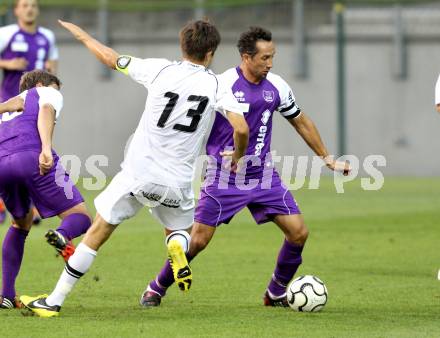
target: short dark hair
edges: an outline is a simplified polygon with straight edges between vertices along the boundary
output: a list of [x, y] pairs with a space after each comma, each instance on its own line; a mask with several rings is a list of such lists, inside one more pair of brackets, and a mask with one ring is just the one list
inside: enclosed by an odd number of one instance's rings
[[49, 86], [52, 84], [56, 84], [60, 89], [61, 85], [61, 81], [54, 75], [46, 71], [40, 70], [34, 70], [29, 72], [24, 73], [20, 80], [19, 89], [20, 93], [26, 90], [36, 87], [37, 84], [40, 83], [44, 86]]
[[207, 20], [199, 20], [195, 21], [191, 21], [182, 28], [180, 32], [180, 42], [182, 51], [185, 55], [198, 61], [203, 61], [205, 58], [207, 53], [211, 51], [213, 53], [215, 52], [221, 40], [220, 34], [216, 27]]
[[258, 52], [256, 45], [257, 41], [261, 40], [268, 41], [268, 42], [272, 41], [272, 34], [270, 31], [260, 27], [252, 26], [246, 31], [241, 34], [237, 45], [240, 55], [247, 54], [253, 57], [253, 56], [257, 54]]

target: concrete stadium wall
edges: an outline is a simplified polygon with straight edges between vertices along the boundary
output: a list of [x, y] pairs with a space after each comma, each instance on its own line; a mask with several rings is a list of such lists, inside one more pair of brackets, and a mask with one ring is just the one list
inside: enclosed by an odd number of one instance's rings
[[[387, 160], [387, 167], [383, 170], [386, 174], [405, 175], [438, 176], [440, 172], [440, 116], [434, 111], [434, 85], [440, 70], [440, 48], [433, 40], [411, 42], [408, 49], [409, 73], [407, 80], [395, 80], [392, 75], [393, 49], [390, 41], [378, 39], [365, 41], [349, 42], [347, 49], [347, 123], [348, 153], [357, 155], [362, 160], [370, 154], [383, 154]], [[147, 93], [145, 89], [121, 74], [114, 74], [109, 81], [101, 78], [102, 68], [81, 45], [67, 41], [61, 41], [60, 47], [61, 59], [59, 74], [64, 84], [65, 107], [56, 130], [55, 144], [59, 154], [76, 154], [83, 162], [93, 154], [106, 155], [109, 159], [108, 166], [101, 169], [112, 176], [118, 171], [126, 142], [136, 127], [142, 113]], [[306, 113], [315, 121], [330, 152], [336, 152], [336, 66], [334, 42], [330, 39], [319, 39], [308, 43], [309, 75], [307, 79], [295, 79], [293, 71], [293, 44], [281, 39], [277, 46], [274, 73], [281, 75], [291, 84], [299, 104]], [[285, 120], [275, 116], [272, 149], [283, 155], [313, 155], [302, 140]], [[180, 56], [177, 42], [171, 41], [166, 43], [142, 44], [117, 44], [113, 46], [118, 52], [144, 57], [164, 57], [177, 60]], [[219, 50], [213, 68], [217, 73], [239, 63], [239, 57], [233, 43], [226, 41]]]

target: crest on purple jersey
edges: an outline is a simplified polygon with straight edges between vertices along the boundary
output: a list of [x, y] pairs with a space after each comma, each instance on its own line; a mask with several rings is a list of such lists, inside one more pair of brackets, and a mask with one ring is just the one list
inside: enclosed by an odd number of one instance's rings
[[275, 94], [274, 96], [274, 91], [269, 91], [263, 90], [263, 97], [266, 102], [273, 102], [274, 100]]
[[48, 41], [44, 38], [39, 36], [38, 38], [37, 36], [36, 42], [38, 46], [46, 46], [47, 42]]

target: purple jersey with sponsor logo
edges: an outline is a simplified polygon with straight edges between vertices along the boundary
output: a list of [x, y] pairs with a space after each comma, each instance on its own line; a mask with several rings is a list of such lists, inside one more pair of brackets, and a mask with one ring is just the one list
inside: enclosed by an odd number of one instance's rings
[[13, 112], [5, 113], [0, 115], [0, 158], [6, 156], [16, 153], [30, 150], [41, 151], [41, 142], [37, 126], [40, 107], [45, 104], [50, 104], [55, 109], [57, 118], [62, 108], [63, 100], [61, 93], [57, 90], [51, 87], [36, 87], [24, 92], [19, 95], [24, 99], [24, 110], [21, 112]]
[[[272, 129], [272, 118], [274, 113], [278, 112], [288, 119], [297, 117], [300, 113], [293, 94], [288, 84], [280, 76], [270, 73], [257, 85], [246, 80], [240, 68], [236, 67], [228, 70], [219, 76], [219, 81], [223, 81], [231, 88], [237, 100], [241, 105], [250, 130], [248, 150], [246, 154], [248, 161], [246, 173], [246, 179], [253, 178], [262, 178], [265, 165], [272, 166], [270, 159], [265, 157], [270, 153], [270, 148]], [[226, 118], [217, 112], [211, 133], [207, 142], [206, 151], [209, 156], [216, 159], [216, 163], [208, 163], [207, 177], [220, 176], [222, 159], [220, 152], [224, 150], [231, 150], [233, 146], [233, 130]], [[228, 171], [229, 182], [233, 183], [236, 176]]]
[[25, 58], [28, 63], [27, 68], [23, 71], [9, 70], [3, 69], [3, 79], [0, 91], [0, 101], [5, 101], [19, 94], [19, 85], [20, 79], [24, 72], [39, 69], [43, 69], [47, 60], [58, 60], [58, 52], [56, 47], [54, 34], [49, 30], [40, 26], [35, 33], [29, 33], [22, 30], [17, 24], [14, 24], [0, 28], [0, 59]]

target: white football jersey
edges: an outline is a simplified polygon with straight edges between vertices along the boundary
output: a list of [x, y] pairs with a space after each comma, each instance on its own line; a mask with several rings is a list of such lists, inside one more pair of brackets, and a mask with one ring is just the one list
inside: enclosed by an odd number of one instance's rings
[[191, 186], [196, 158], [200, 153], [204, 137], [209, 129], [212, 114], [216, 111], [226, 115], [226, 111], [243, 114], [232, 92], [231, 88], [221, 82], [213, 72], [203, 66], [186, 61], [174, 62], [164, 59], [140, 59], [126, 56], [122, 56], [118, 59], [117, 68], [139, 83], [145, 86], [148, 91], [145, 109], [126, 154], [122, 167], [137, 179], [169, 186], [182, 188]]

